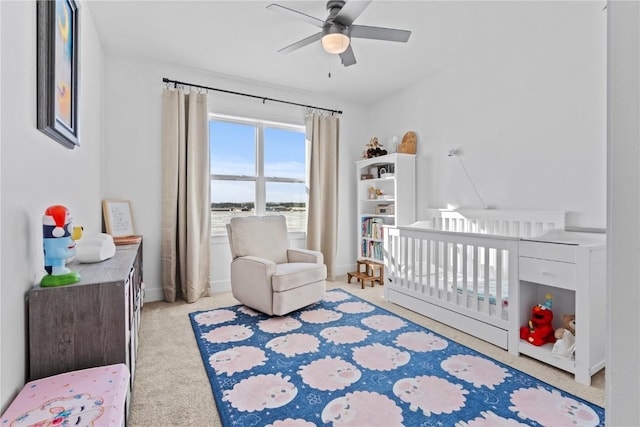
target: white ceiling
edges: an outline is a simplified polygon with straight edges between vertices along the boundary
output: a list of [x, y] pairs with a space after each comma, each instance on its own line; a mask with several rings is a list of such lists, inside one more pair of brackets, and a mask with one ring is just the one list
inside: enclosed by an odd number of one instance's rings
[[342, 66], [338, 56], [325, 53], [318, 41], [289, 54], [277, 53], [279, 49], [317, 32], [318, 28], [307, 22], [277, 13], [265, 7], [274, 2], [324, 20], [327, 15], [325, 0], [304, 1], [264, 0], [252, 1], [143, 1], [91, 0], [88, 4], [106, 52], [159, 60], [179, 64], [186, 67], [238, 78], [320, 94], [364, 105], [380, 100], [433, 74], [453, 66], [468, 66], [471, 58], [504, 39], [505, 25], [511, 31], [518, 26], [517, 21], [537, 6], [548, 2], [428, 1], [374, 0], [356, 20], [355, 24], [403, 29], [413, 31], [408, 43], [353, 39], [352, 45], [358, 63], [349, 67]]
[[[357, 19], [356, 24], [412, 30], [408, 44], [362, 39], [351, 40], [358, 63], [349, 67], [343, 67], [338, 56], [325, 53], [318, 42], [287, 54], [277, 53], [279, 49], [317, 32], [318, 28], [308, 23], [269, 10], [265, 7], [274, 2], [324, 20], [327, 14], [325, 1], [138, 1], [94, 0], [87, 2], [106, 52], [165, 61], [219, 74], [326, 95], [365, 105], [385, 97], [422, 78], [460, 47], [451, 44], [462, 37], [466, 31], [447, 18], [452, 9], [460, 9], [461, 3], [449, 2], [446, 8], [443, 3], [423, 1], [373, 1]], [[447, 41], [448, 52], [442, 52], [443, 38]]]

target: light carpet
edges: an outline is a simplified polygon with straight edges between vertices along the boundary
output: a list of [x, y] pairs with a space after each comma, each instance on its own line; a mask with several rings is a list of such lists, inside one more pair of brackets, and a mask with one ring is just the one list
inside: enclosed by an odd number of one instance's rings
[[322, 425], [347, 426], [500, 426], [534, 425], [555, 426], [604, 426], [604, 409], [491, 358], [342, 290], [331, 290], [322, 302], [282, 317], [270, 317], [240, 305], [190, 313], [190, 319], [223, 426], [317, 426]]

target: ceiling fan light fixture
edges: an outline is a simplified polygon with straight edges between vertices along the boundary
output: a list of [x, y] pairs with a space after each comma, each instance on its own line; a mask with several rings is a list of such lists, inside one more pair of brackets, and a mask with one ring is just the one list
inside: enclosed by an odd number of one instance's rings
[[397, 29], [353, 24], [371, 2], [371, 0], [354, 1], [350, 0], [328, 0], [326, 6], [329, 16], [323, 20], [275, 3], [268, 5], [267, 8], [305, 21], [323, 30], [315, 33], [279, 50], [282, 53], [288, 53], [316, 42], [320, 40], [324, 50], [329, 54], [340, 55], [341, 64], [346, 67], [356, 64], [356, 59], [350, 42], [351, 38], [382, 40], [406, 43], [411, 35], [411, 31]]
[[341, 29], [337, 27], [333, 26], [328, 28], [322, 38], [321, 41], [323, 47], [326, 52], [332, 54], [340, 54], [344, 52], [348, 49], [350, 42], [349, 36], [345, 33], [347, 29]]

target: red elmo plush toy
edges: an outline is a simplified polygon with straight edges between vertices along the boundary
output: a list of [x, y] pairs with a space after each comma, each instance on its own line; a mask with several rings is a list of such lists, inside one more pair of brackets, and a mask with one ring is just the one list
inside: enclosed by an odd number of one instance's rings
[[552, 295], [547, 293], [545, 304], [538, 304], [532, 308], [531, 319], [529, 322], [529, 326], [524, 326], [520, 328], [520, 338], [525, 340], [534, 345], [539, 346], [543, 345], [546, 343], [553, 343], [557, 340], [554, 335], [554, 329], [552, 325], [553, 317], [553, 313], [551, 309], [552, 303]]

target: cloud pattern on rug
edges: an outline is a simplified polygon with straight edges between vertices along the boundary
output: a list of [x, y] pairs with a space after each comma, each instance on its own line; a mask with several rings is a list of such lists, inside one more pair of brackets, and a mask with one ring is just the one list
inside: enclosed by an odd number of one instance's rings
[[244, 306], [237, 306], [192, 313], [190, 317], [222, 421], [225, 426], [311, 427], [324, 425], [343, 426], [415, 426], [430, 427], [447, 426], [468, 427], [562, 426], [593, 427], [604, 425], [604, 409], [561, 391], [525, 374], [341, 290], [327, 291], [323, 301], [283, 317], [269, 317]]

